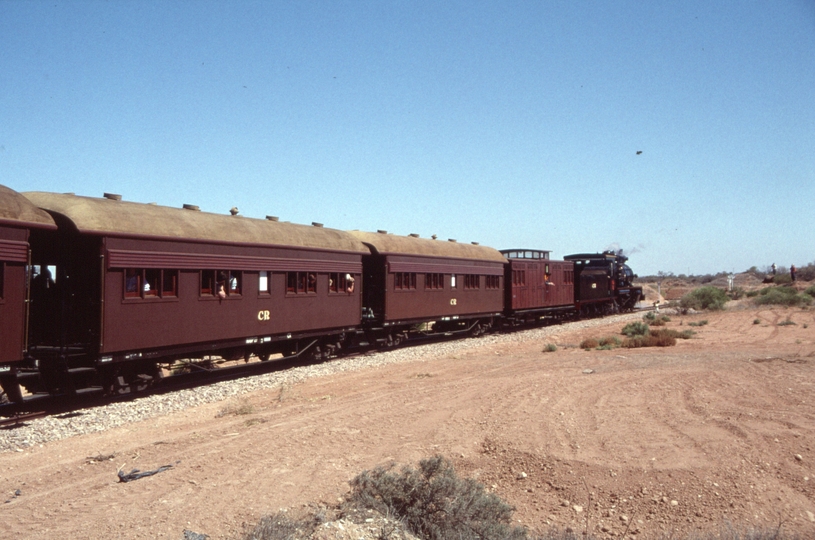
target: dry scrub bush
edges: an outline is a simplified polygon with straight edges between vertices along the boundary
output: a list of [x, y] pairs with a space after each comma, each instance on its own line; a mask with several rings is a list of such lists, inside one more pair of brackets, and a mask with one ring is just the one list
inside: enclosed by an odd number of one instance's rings
[[652, 335], [650, 334], [646, 336], [637, 336], [625, 339], [622, 343], [622, 347], [627, 348], [656, 347], [664, 347], [676, 345], [676, 338], [669, 335]]
[[262, 517], [260, 521], [256, 524], [254, 528], [243, 536], [243, 540], [297, 540], [306, 538], [314, 532], [316, 528], [322, 522], [315, 516], [308, 517], [300, 520], [294, 519], [284, 512], [275, 513], [277, 514]]
[[607, 336], [599, 340], [599, 347], [605, 347], [612, 348], [620, 346], [621, 342], [620, 339], [615, 336]]
[[595, 338], [585, 338], [580, 344], [580, 348], [583, 349], [590, 350], [588, 349], [593, 349], [599, 346], [599, 341]]
[[418, 470], [405, 465], [399, 474], [386, 467], [378, 467], [371, 471], [365, 471], [351, 481], [351, 493], [347, 503], [355, 507], [369, 508], [402, 521], [412, 533], [426, 540], [441, 540], [448, 539], [519, 540], [528, 538], [525, 528], [511, 526], [512, 507], [493, 494], [486, 492], [481, 484], [472, 479], [459, 478], [450, 462], [441, 456], [420, 461]]

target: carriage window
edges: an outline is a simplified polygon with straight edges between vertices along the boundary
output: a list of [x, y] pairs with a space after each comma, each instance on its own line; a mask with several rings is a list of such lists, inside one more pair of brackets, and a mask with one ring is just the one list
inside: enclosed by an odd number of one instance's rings
[[480, 289], [480, 275], [464, 275], [464, 290], [471, 289]]
[[443, 289], [443, 274], [437, 273], [429, 273], [425, 275], [425, 290], [436, 290]]
[[155, 269], [147, 269], [145, 272], [143, 291], [144, 297], [157, 297], [159, 293], [159, 284], [161, 276], [161, 270]]
[[486, 276], [486, 280], [485, 287], [487, 289], [500, 289], [500, 276]]
[[142, 279], [143, 269], [125, 269], [125, 298], [136, 298], [141, 296], [141, 293], [143, 278]]
[[269, 293], [269, 271], [260, 271], [259, 276], [258, 289], [260, 293]]
[[143, 298], [176, 297], [178, 289], [178, 270], [146, 269], [136, 269], [130, 268], [124, 270], [124, 298]]
[[5, 268], [5, 264], [4, 262], [0, 262], [0, 299], [4, 299], [4, 280]]
[[416, 289], [416, 273], [408, 272], [398, 272], [394, 274], [394, 290], [409, 290]]
[[226, 291], [229, 296], [234, 296], [241, 295], [242, 291], [242, 272], [238, 271], [229, 271], [227, 284]]
[[178, 294], [178, 270], [163, 270], [161, 297], [176, 297]]
[[214, 294], [215, 282], [215, 270], [201, 270], [200, 295], [203, 296], [211, 296]]
[[451, 276], [451, 288], [455, 289], [456, 287], [456, 276], [457, 275], [453, 274]]
[[328, 288], [329, 294], [352, 293], [354, 292], [355, 284], [355, 278], [351, 274], [345, 273], [328, 273]]
[[317, 274], [313, 272], [287, 272], [287, 294], [315, 294], [316, 292]]

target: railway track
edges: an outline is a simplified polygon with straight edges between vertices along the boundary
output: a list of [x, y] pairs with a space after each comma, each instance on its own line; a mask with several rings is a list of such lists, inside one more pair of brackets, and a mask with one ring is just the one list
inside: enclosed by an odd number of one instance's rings
[[[104, 395], [100, 393], [70, 396], [63, 395], [53, 396], [43, 395], [29, 396], [21, 403], [8, 403], [0, 405], [0, 428], [9, 429], [22, 425], [25, 421], [48, 416], [56, 416], [83, 409], [120, 402], [126, 402], [154, 395], [161, 395], [216, 383], [289, 370], [293, 368], [394, 350], [390, 347], [367, 345], [350, 350], [346, 350], [329, 358], [315, 361], [309, 353], [309, 347], [303, 348], [298, 355], [261, 361], [255, 357], [250, 361], [237, 360], [229, 361], [219, 361], [215, 365], [191, 361], [173, 364], [177, 368], [182, 368], [188, 371], [159, 378], [146, 384], [143, 389], [132, 389], [119, 394]], [[417, 335], [400, 345], [401, 349], [454, 340], [469, 332], [466, 330], [444, 334]], [[495, 333], [510, 333], [526, 330], [546, 325], [531, 326], [525, 325], [512, 328], [499, 329]], [[654, 311], [653, 305], [642, 308], [633, 309], [632, 313]]]

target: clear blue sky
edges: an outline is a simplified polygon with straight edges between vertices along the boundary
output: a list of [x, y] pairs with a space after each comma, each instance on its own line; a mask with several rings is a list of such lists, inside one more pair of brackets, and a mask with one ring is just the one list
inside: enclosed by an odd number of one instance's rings
[[128, 200], [174, 206], [192, 202], [206, 211], [225, 213], [236, 205], [245, 216], [262, 218], [268, 214], [299, 223], [323, 222], [327, 227], [411, 233], [495, 246], [550, 249], [555, 257], [618, 246], [631, 253], [631, 265], [639, 274], [741, 271], [753, 266], [804, 264], [815, 260], [815, 1], [535, 2], [421, 1], [280, 2], [0, 1], [0, 183], [20, 191], [45, 190], [97, 196], [114, 191]]

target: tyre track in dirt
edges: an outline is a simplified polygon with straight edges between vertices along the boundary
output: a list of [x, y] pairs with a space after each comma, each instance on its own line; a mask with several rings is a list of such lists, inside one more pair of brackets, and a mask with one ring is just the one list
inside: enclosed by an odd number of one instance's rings
[[[802, 311], [779, 310], [777, 321], [789, 315], [800, 324], [777, 329], [752, 324], [758, 310], [703, 316], [711, 321], [694, 338], [669, 349], [584, 351], [574, 346], [583, 338], [619, 332], [621, 322], [576, 331], [567, 327], [531, 342], [478, 341], [447, 355], [308, 380], [283, 388], [274, 388], [97, 433], [83, 435], [0, 456], [0, 490], [7, 493], [21, 487], [22, 495], [5, 504], [0, 536], [91, 538], [178, 538], [185, 527], [215, 538], [231, 538], [262, 515], [285, 507], [293, 512], [313, 503], [333, 504], [348, 491], [348, 481], [362, 470], [389, 463], [410, 463], [438, 453], [451, 458], [462, 475], [474, 476], [517, 508], [516, 519], [538, 531], [552, 524], [618, 539], [626, 529], [641, 536], [716, 528], [723, 520], [772, 527], [782, 518], [789, 530], [804, 534], [814, 530], [806, 512], [815, 512], [815, 431], [813, 393], [815, 359], [800, 352], [813, 351], [814, 328], [803, 329]], [[179, 461], [170, 471], [127, 484], [117, 483], [116, 469], [149, 469]], [[682, 330], [701, 317], [675, 318], [668, 326]], [[89, 464], [86, 456], [113, 453], [115, 459]], [[546, 342], [557, 342], [558, 352], [541, 353]]]

